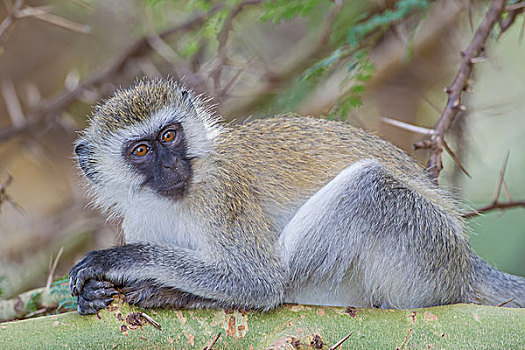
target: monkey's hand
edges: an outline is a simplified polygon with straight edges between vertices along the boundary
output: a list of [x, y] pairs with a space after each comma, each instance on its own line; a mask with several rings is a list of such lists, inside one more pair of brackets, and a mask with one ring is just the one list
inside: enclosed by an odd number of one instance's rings
[[112, 296], [117, 294], [114, 284], [107, 280], [106, 276], [111, 266], [108, 258], [108, 254], [111, 249], [108, 250], [92, 251], [86, 255], [83, 259], [72, 268], [69, 274], [70, 280], [69, 285], [72, 296], [77, 296], [77, 309], [80, 314], [91, 314], [95, 313], [99, 310], [107, 307], [113, 300]]

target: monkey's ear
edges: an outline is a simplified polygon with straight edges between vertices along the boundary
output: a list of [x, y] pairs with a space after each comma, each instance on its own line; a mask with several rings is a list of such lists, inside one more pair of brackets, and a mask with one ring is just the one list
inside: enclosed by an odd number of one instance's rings
[[182, 103], [192, 111], [195, 111], [195, 108], [189, 92], [185, 90], [184, 90], [182, 91], [181, 92], [181, 99]]
[[95, 176], [96, 172], [91, 167], [92, 165], [90, 161], [91, 148], [88, 143], [88, 142], [84, 140], [80, 140], [75, 147], [75, 151], [80, 167], [88, 179], [96, 183], [97, 183]]

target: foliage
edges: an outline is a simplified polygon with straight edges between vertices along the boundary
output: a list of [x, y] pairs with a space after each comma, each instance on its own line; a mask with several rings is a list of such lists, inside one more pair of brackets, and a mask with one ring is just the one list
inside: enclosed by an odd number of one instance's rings
[[[368, 51], [386, 30], [410, 16], [421, 17], [429, 7], [430, 0], [399, 0], [390, 8], [376, 8], [371, 12], [371, 2], [341, 2], [339, 6], [335, 1], [325, 0], [268, 0], [252, 6], [260, 21], [276, 24], [300, 18], [310, 29], [315, 40], [316, 33], [328, 18], [330, 11], [337, 10], [328, 36], [329, 44], [320, 52], [328, 52], [322, 57], [312, 60], [289, 81], [289, 85], [283, 88], [273, 98], [269, 98], [263, 106], [265, 113], [281, 113], [288, 112], [298, 106], [300, 102], [307, 98], [323, 77], [344, 64], [348, 67], [344, 84], [350, 89], [339, 96], [330, 114], [330, 118], [345, 119], [349, 111], [361, 106], [361, 96], [366, 87], [366, 83], [374, 72], [373, 66], [367, 58]], [[222, 2], [202, 0], [192, 0], [185, 3], [176, 0], [172, 0], [190, 12], [208, 11], [209, 15], [204, 24], [196, 30], [185, 35], [178, 41], [181, 56], [190, 61], [205, 47], [208, 55], [217, 54], [219, 44], [218, 37], [229, 19], [243, 0], [229, 0]], [[154, 9], [159, 8], [159, 4], [169, 0], [149, 0], [148, 4]], [[236, 17], [242, 17], [236, 13]]]
[[[266, 1], [264, 4], [266, 11], [261, 18], [264, 21], [268, 20], [272, 20], [276, 24], [283, 20], [289, 20], [298, 16], [302, 16], [304, 17], [310, 15], [315, 8], [318, 4], [320, 0], [274, 0], [270, 1]], [[326, 2], [328, 0], [321, 0]]]
[[363, 22], [358, 24], [348, 32], [348, 43], [353, 47], [357, 47], [368, 34], [382, 27], [388, 27], [412, 14], [417, 11], [421, 11], [427, 9], [430, 4], [428, 0], [401, 0], [396, 3], [394, 10], [386, 10], [382, 13], [376, 15]]

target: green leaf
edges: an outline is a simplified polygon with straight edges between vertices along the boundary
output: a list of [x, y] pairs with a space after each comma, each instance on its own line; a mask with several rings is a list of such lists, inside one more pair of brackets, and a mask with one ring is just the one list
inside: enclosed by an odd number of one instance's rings
[[357, 47], [361, 41], [370, 33], [382, 27], [390, 26], [394, 23], [417, 11], [422, 11], [428, 8], [431, 3], [427, 0], [401, 0], [396, 3], [394, 10], [386, 10], [383, 12], [372, 17], [366, 21], [359, 24], [354, 27], [348, 32], [347, 41], [351, 47]]
[[289, 20], [297, 16], [306, 16], [311, 13], [318, 4], [320, 0], [272, 0], [264, 2], [265, 9], [265, 13], [261, 16], [261, 20], [265, 21], [272, 20], [276, 24], [283, 20]]
[[182, 51], [182, 55], [186, 58], [188, 58], [192, 56], [198, 52], [199, 48], [199, 41], [197, 40], [190, 40], [183, 49]]
[[350, 91], [356, 94], [360, 94], [364, 92], [365, 88], [364, 85], [363, 85], [359, 84], [361, 85], [356, 85], [350, 88]]
[[306, 71], [300, 79], [308, 82], [311, 83], [322, 76], [331, 66], [339, 60], [343, 52], [343, 48], [339, 48], [334, 51], [327, 57], [321, 60], [308, 69]]

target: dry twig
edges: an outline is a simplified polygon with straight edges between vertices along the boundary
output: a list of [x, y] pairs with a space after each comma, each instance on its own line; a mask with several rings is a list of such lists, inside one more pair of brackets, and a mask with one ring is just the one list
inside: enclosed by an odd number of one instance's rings
[[333, 346], [328, 349], [330, 350], [334, 350], [336, 349], [352, 335], [352, 332], [349, 333], [349, 334], [340, 340], [335, 344]]
[[215, 344], [218, 340], [221, 335], [220, 331], [215, 338], [207, 345], [205, 346], [203, 350], [211, 350]]
[[501, 202], [497, 201], [499, 202], [489, 204], [489, 205], [479, 208], [471, 212], [466, 213], [462, 215], [463, 218], [468, 219], [473, 217], [478, 216], [486, 212], [491, 211], [497, 209], [507, 209], [519, 207], [525, 207], [525, 201], [513, 201]]
[[[481, 215], [486, 212], [497, 209], [506, 209], [518, 207], [525, 207], [525, 201], [513, 201], [505, 184], [504, 178], [506, 169], [508, 162], [509, 157], [510, 153], [507, 153], [503, 164], [500, 170], [497, 185], [491, 203], [485, 206], [463, 214], [462, 217], [466, 219]], [[502, 202], [498, 200], [500, 196], [502, 187], [504, 187], [508, 198], [510, 199], [506, 202]]]
[[143, 317], [151, 324], [156, 328], [159, 330], [162, 330], [160, 323], [147, 314], [143, 312], [139, 312], [139, 314]]
[[516, 3], [511, 5], [506, 6], [505, 9], [508, 15], [505, 19], [500, 19], [498, 22], [500, 29], [499, 37], [500, 36], [515, 22], [516, 16], [524, 12], [525, 10], [525, 3], [524, 1], [520, 1]]
[[436, 132], [432, 129], [427, 128], [418, 126], [398, 120], [386, 117], [382, 117], [381, 120], [387, 124], [397, 127], [403, 130], [409, 131], [414, 133], [431, 136]]
[[515, 300], [516, 299], [515, 297], [513, 298], [508, 300], [501, 303], [496, 306], [497, 307], [502, 307], [511, 302]]
[[63, 246], [61, 246], [52, 265], [51, 266], [48, 276], [46, 284], [46, 288], [50, 288], [51, 284], [52, 283], [54, 278], [54, 274], [56, 270], [58, 263], [61, 257], [64, 250]]

